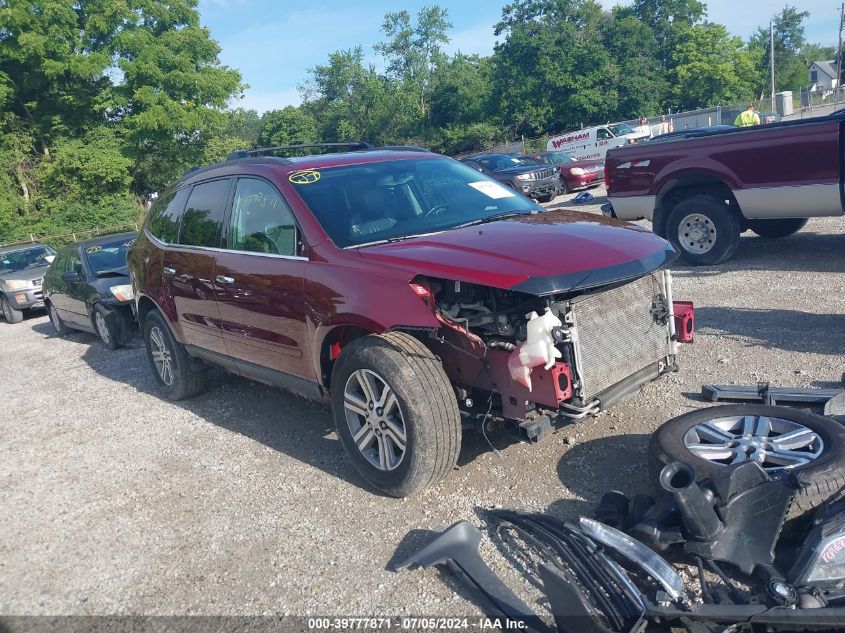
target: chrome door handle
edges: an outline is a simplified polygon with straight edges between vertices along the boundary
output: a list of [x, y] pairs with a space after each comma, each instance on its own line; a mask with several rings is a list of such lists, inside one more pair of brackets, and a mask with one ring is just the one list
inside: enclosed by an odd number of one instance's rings
[[163, 267], [163, 274], [171, 276], [176, 274], [176, 269], [171, 267], [165, 267], [167, 266]]
[[234, 278], [232, 277], [221, 275], [217, 275], [216, 277], [216, 281], [222, 284], [228, 284], [226, 285], [232, 284], [235, 282]]

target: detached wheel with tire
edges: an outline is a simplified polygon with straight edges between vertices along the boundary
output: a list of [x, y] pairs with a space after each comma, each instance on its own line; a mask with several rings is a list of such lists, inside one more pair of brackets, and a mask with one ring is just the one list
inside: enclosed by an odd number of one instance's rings
[[55, 307], [49, 302], [47, 309], [49, 318], [56, 332], [57, 336], [64, 337], [68, 332], [68, 328], [64, 323]]
[[685, 462], [694, 468], [698, 480], [708, 478], [730, 465], [753, 461], [772, 474], [787, 471], [794, 473], [804, 485], [796, 494], [787, 518], [798, 517], [817, 507], [835, 495], [845, 484], [845, 427], [829, 418], [791, 408], [751, 404], [709, 407], [681, 415], [666, 422], [653, 434], [649, 447], [649, 466], [652, 479], [657, 485], [660, 472], [665, 465], [676, 461]]
[[7, 323], [20, 323], [23, 319], [23, 312], [13, 308], [6, 297], [0, 294], [0, 309]]
[[797, 232], [805, 226], [808, 220], [807, 218], [791, 218], [787, 219], [757, 220], [747, 220], [748, 228], [760, 237], [776, 239], [789, 236]]
[[207, 376], [205, 370], [196, 370], [192, 367], [190, 358], [182, 345], [177, 342], [164, 318], [157, 310], [153, 310], [144, 318], [143, 333], [148, 359], [157, 381], [168, 399], [178, 401], [199, 394], [207, 388]]
[[331, 377], [331, 407], [338, 435], [354, 466], [367, 481], [386, 494], [397, 497], [409, 496], [435, 484], [444, 478], [456, 465], [461, 444], [461, 423], [455, 395], [439, 360], [418, 340], [405, 333], [390, 333], [361, 337], [346, 346], [337, 361]]
[[728, 259], [738, 247], [741, 230], [739, 220], [735, 212], [723, 201], [713, 196], [704, 194], [691, 197], [680, 202], [672, 209], [667, 218], [665, 232], [667, 238], [686, 263], [693, 265], [716, 265]]
[[106, 308], [101, 304], [95, 304], [93, 311], [93, 320], [97, 334], [103, 344], [109, 349], [114, 350], [118, 348], [122, 345], [123, 331], [119, 316]]

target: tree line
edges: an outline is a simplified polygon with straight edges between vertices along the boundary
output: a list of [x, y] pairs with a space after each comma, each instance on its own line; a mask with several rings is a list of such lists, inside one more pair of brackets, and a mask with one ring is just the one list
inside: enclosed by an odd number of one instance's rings
[[[239, 72], [220, 63], [219, 46], [201, 24], [196, 0], [0, 0], [0, 243], [33, 234], [47, 235], [135, 221], [143, 214], [143, 203], [192, 165], [217, 161], [236, 148], [327, 141], [366, 140], [375, 144], [417, 144], [447, 153], [466, 152], [521, 136], [532, 137], [587, 124], [759, 98], [769, 89], [769, 30], [767, 22], [746, 41], [707, 19], [705, 5], [697, 0], [635, 0], [632, 5], [605, 10], [594, 0], [516, 0], [504, 6], [495, 30], [497, 41], [492, 56], [445, 53], [451, 27], [447, 10], [433, 4], [413, 15], [404, 10], [385, 14], [376, 51], [382, 61], [379, 69], [366, 62], [363, 46], [331, 53], [324, 64], [312, 67], [300, 88], [302, 104], [265, 112], [229, 107], [246, 89]], [[806, 42], [803, 23], [809, 14], [787, 5], [775, 18], [776, 90], [806, 86], [808, 62], [833, 58], [836, 49]]]

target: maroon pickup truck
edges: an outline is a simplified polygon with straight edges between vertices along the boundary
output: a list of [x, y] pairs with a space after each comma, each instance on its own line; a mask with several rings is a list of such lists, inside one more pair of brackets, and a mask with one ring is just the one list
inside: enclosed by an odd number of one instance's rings
[[829, 116], [777, 123], [759, 127], [692, 131], [688, 134], [612, 149], [607, 154], [605, 176], [609, 202], [603, 208], [604, 213], [620, 219], [650, 219], [655, 233], [668, 239], [688, 264], [713, 265], [728, 259], [738, 247], [740, 234], [748, 229], [766, 238], [786, 237], [801, 229], [810, 217], [843, 215], [841, 168], [844, 110]]

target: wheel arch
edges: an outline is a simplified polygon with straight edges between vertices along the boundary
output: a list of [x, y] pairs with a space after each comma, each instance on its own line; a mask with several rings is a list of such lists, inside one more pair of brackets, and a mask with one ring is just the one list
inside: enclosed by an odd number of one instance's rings
[[402, 331], [418, 338], [417, 334], [422, 331], [433, 331], [433, 328], [424, 328], [409, 326], [401, 326], [385, 327], [372, 321], [360, 322], [351, 321], [323, 327], [315, 338], [316, 364], [317, 374], [320, 384], [326, 391], [330, 389], [332, 372], [337, 358], [344, 347], [353, 341], [366, 336], [383, 334], [390, 331]]
[[152, 311], [156, 310], [161, 314], [174, 336], [176, 336], [176, 332], [172, 322], [166, 313], [153, 299], [146, 295], [141, 295], [137, 300], [136, 304], [137, 312], [137, 322], [142, 333], [143, 331], [145, 317]]
[[733, 193], [733, 188], [730, 183], [723, 175], [700, 171], [678, 173], [666, 178], [658, 191], [655, 202], [655, 210], [652, 221], [654, 233], [666, 238], [665, 222], [672, 210], [682, 200], [698, 195], [708, 195], [726, 201], [729, 207], [737, 216], [744, 231], [745, 225], [745, 220], [740, 207]]

